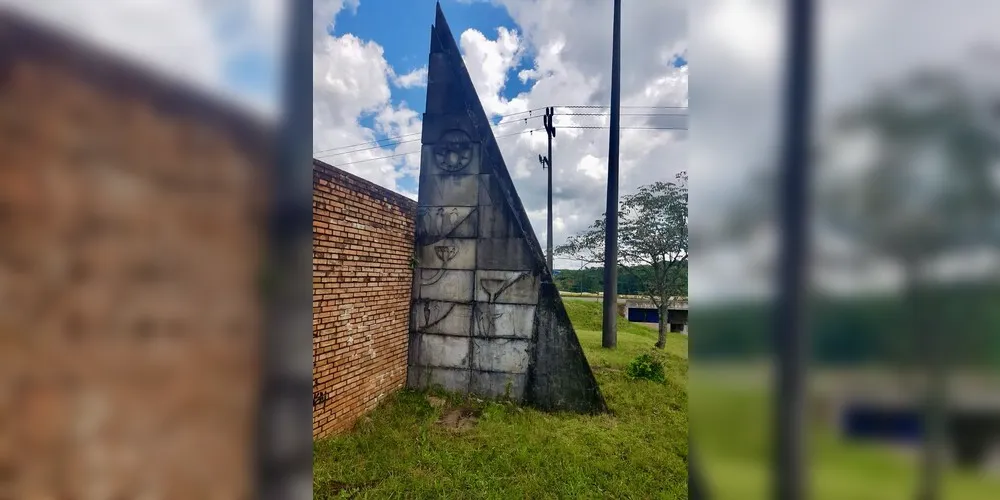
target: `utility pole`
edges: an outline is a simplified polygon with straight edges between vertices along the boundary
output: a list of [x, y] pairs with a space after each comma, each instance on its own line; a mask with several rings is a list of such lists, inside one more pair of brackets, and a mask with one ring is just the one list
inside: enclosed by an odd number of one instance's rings
[[554, 276], [553, 261], [553, 220], [552, 197], [552, 140], [555, 136], [556, 130], [553, 124], [552, 120], [554, 113], [554, 107], [546, 107], [545, 114], [543, 117], [544, 128], [548, 139], [548, 154], [545, 158], [539, 155], [539, 159], [543, 169], [548, 169], [547, 210], [547, 263], [550, 274]]
[[611, 105], [611, 117], [609, 147], [609, 162], [607, 187], [606, 230], [604, 276], [602, 343], [603, 348], [614, 348], [617, 344], [617, 289], [618, 219], [618, 196], [620, 116], [620, 63], [621, 41], [621, 0], [614, 0]]
[[787, 33], [784, 117], [783, 146], [779, 192], [781, 233], [778, 301], [775, 320], [774, 348], [777, 355], [775, 414], [774, 430], [776, 441], [773, 469], [774, 499], [779, 500], [795, 500], [808, 498], [806, 471], [805, 385], [808, 348], [804, 311], [806, 306], [809, 189], [810, 185], [809, 151], [812, 117], [812, 58], [814, 47], [814, 6], [812, 0], [787, 0], [786, 29]]
[[302, 77], [311, 71], [309, 27], [313, 24], [311, 2], [297, 0], [285, 3], [288, 9], [287, 54], [283, 93], [284, 109], [275, 152], [275, 168], [269, 173], [270, 211], [268, 224], [267, 275], [273, 278], [265, 290], [264, 330], [260, 354], [260, 390], [255, 449], [255, 492], [250, 498], [261, 500], [297, 500], [306, 495], [312, 472], [312, 438], [307, 430], [312, 424], [312, 408], [305, 402], [312, 399], [311, 336], [304, 334], [311, 326], [311, 292], [312, 219], [311, 138], [308, 118], [311, 113], [310, 80]]

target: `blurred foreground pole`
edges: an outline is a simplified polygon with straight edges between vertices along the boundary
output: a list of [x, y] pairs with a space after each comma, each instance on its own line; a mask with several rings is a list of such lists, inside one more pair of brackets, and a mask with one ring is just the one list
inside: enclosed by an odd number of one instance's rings
[[611, 115], [609, 149], [609, 158], [606, 217], [606, 221], [602, 337], [602, 348], [614, 348], [617, 344], [617, 280], [619, 177], [620, 109], [620, 63], [621, 41], [621, 0], [614, 0], [611, 102]]
[[776, 450], [773, 488], [776, 500], [798, 500], [806, 498], [806, 485], [804, 405], [808, 345], [806, 336], [804, 307], [807, 293], [807, 247], [809, 192], [809, 157], [811, 134], [811, 110], [813, 31], [813, 0], [788, 0], [786, 14], [787, 50], [783, 135], [784, 147], [780, 169], [779, 210], [781, 238], [778, 265], [780, 275], [775, 322], [775, 351], [777, 355], [775, 432]]
[[691, 500], [704, 500], [708, 498], [708, 494], [706, 482], [701, 470], [700, 465], [695, 452], [692, 441], [689, 436], [688, 463], [688, 498]]
[[269, 244], [265, 269], [264, 340], [261, 350], [261, 394], [257, 441], [257, 498], [264, 500], [306, 499], [312, 497], [312, 418], [311, 399], [312, 355], [311, 351], [312, 197], [311, 145], [312, 1], [295, 0], [289, 3], [283, 87], [283, 117], [275, 150], [276, 154], [270, 180]]

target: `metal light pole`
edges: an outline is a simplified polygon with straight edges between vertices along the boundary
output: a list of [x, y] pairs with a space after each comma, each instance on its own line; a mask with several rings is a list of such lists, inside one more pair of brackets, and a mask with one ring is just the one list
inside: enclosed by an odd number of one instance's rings
[[617, 332], [616, 328], [617, 308], [618, 196], [620, 121], [620, 83], [621, 21], [621, 0], [614, 1], [611, 102], [611, 118], [609, 148], [609, 162], [607, 188], [606, 226], [602, 337], [602, 346], [606, 348], [615, 348], [617, 343]]
[[777, 357], [775, 437], [777, 437], [773, 475], [776, 500], [797, 500], [807, 498], [806, 486], [804, 405], [806, 371], [807, 345], [804, 310], [806, 289], [809, 174], [809, 145], [811, 137], [811, 125], [813, 26], [813, 0], [788, 0], [787, 5], [786, 29], [788, 33], [787, 52], [786, 96], [783, 127], [784, 145], [780, 181], [780, 219], [782, 231], [779, 277], [779, 297], [775, 320], [775, 350]]

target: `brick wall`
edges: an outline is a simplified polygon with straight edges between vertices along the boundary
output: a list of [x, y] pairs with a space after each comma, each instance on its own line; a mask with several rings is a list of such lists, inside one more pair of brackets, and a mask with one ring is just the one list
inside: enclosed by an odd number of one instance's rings
[[416, 202], [400, 195], [318, 161], [314, 161], [314, 184], [313, 389], [314, 395], [313, 428], [314, 437], [322, 437], [347, 429], [391, 392], [404, 386], [406, 378], [409, 313], [412, 282], [411, 263]]
[[257, 390], [255, 365], [259, 335], [257, 283], [263, 222], [259, 176], [268, 153], [261, 149], [271, 134], [250, 119], [192, 91], [66, 37], [0, 11], [0, 498], [249, 498]]

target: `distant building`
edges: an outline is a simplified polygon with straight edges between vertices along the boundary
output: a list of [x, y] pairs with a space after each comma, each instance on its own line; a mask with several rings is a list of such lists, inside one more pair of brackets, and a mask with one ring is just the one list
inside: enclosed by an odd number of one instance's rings
[[[625, 303], [625, 318], [632, 322], [643, 323], [659, 323], [659, 312], [656, 307], [651, 301], [644, 299], [627, 299]], [[669, 331], [686, 334], [688, 321], [688, 301], [686, 297], [671, 297], [667, 306], [667, 320]]]

